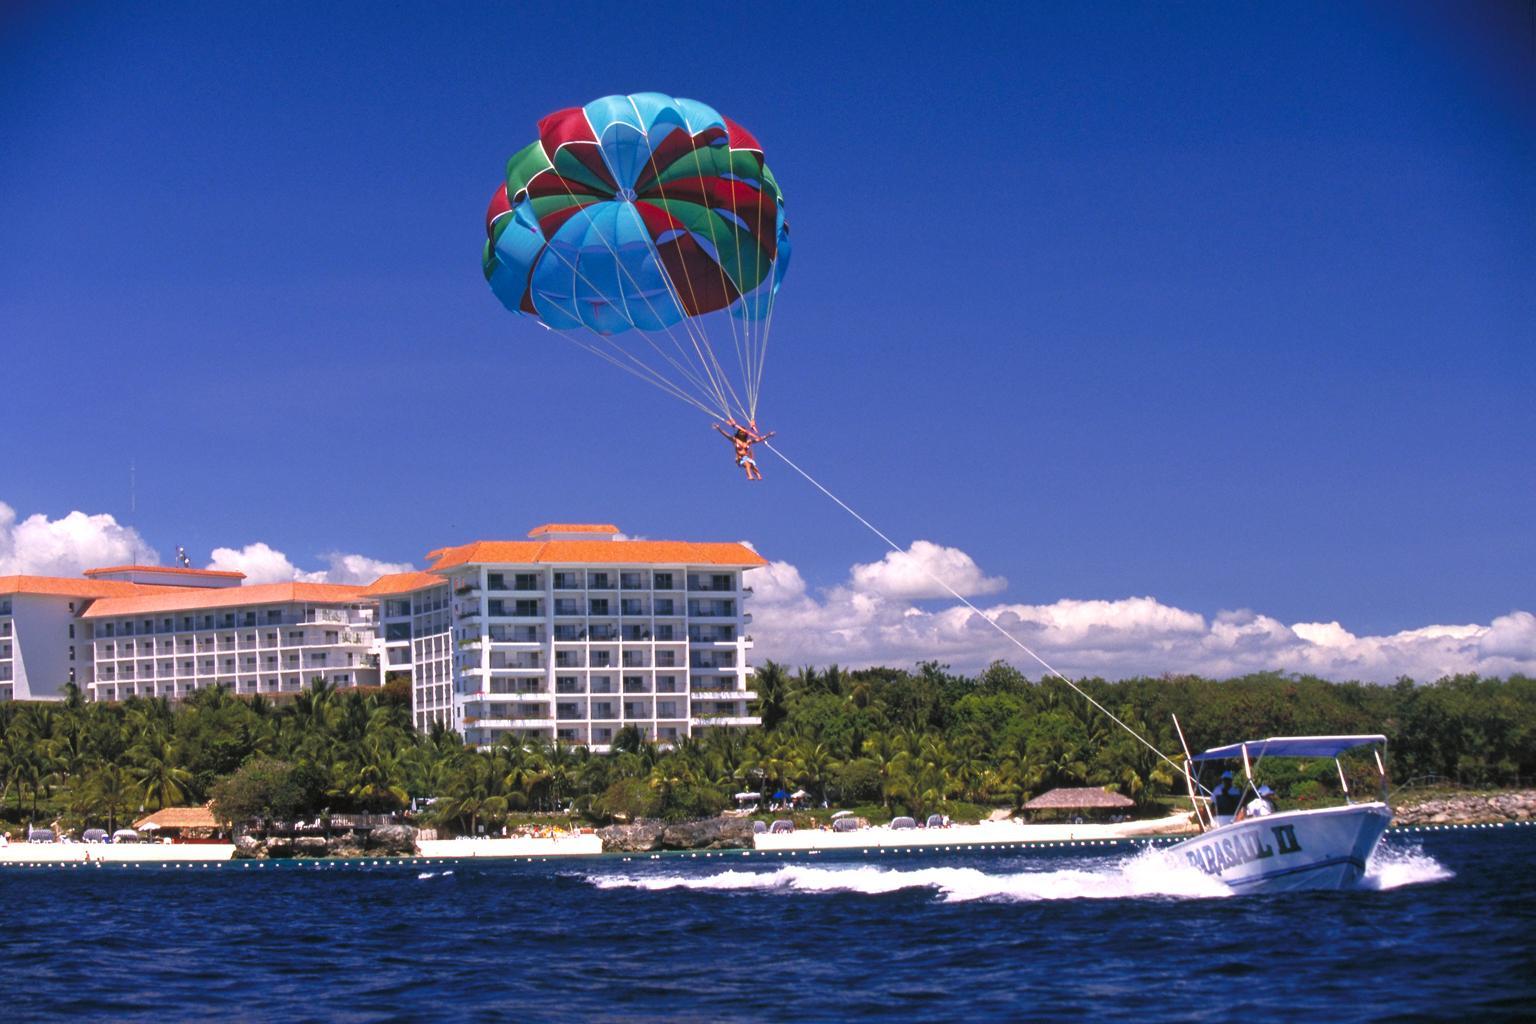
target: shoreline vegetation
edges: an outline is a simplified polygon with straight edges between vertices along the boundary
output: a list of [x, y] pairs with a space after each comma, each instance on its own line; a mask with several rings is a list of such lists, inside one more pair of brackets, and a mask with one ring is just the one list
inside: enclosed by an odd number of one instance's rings
[[[22, 842], [27, 824], [77, 833], [90, 826], [112, 831], [160, 807], [206, 803], [234, 835], [279, 830], [287, 823], [346, 814], [394, 815], [443, 839], [657, 821], [664, 828], [713, 820], [742, 792], [806, 792], [803, 809], [757, 816], [794, 818], [799, 828], [819, 827], [839, 807], [876, 823], [900, 816], [946, 815], [960, 823], [1017, 813], [1030, 798], [1058, 786], [1103, 786], [1132, 799], [1131, 817], [1162, 818], [1186, 802], [1179, 774], [1056, 681], [1032, 681], [1002, 662], [969, 677], [929, 662], [912, 670], [787, 669], [769, 661], [753, 674], [762, 727], [710, 730], [665, 749], [646, 742], [634, 728], [621, 730], [610, 753], [517, 739], [478, 751], [441, 726], [421, 733], [410, 725], [409, 690], [396, 682], [374, 690], [333, 690], [321, 683], [281, 703], [210, 688], [175, 706], [160, 698], [90, 704], [72, 687], [62, 703], [0, 704], [0, 829]], [[1453, 676], [1422, 685], [1406, 679], [1387, 686], [1263, 673], [1221, 681], [1189, 676], [1078, 683], [1166, 753], [1179, 749], [1169, 715], [1176, 712], [1194, 750], [1246, 737], [1303, 733], [1384, 732], [1389, 738], [1390, 771], [1409, 803], [1429, 785], [1511, 788], [1536, 777], [1536, 679]], [[1308, 764], [1264, 763], [1260, 772], [1288, 809], [1328, 803], [1337, 784], [1331, 759]], [[1462, 795], [1427, 816], [1480, 813]], [[1504, 813], [1484, 798], [1487, 814]]]

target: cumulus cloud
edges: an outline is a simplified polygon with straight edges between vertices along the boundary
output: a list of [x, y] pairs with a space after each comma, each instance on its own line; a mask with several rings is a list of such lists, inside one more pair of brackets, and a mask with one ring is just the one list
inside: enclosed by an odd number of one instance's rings
[[[980, 607], [981, 615], [954, 601], [938, 609], [913, 603], [931, 594], [915, 584], [901, 560], [888, 558], [879, 563], [853, 566], [848, 582], [813, 594], [795, 565], [780, 561], [751, 571], [754, 656], [793, 664], [900, 665], [935, 659], [962, 671], [975, 671], [997, 658], [1010, 661], [1035, 676], [1044, 671], [994, 624], [1070, 676], [1100, 675], [1111, 678], [1181, 672], [1223, 677], [1270, 670], [1312, 673], [1329, 678], [1389, 682], [1402, 675], [1424, 680], [1464, 672], [1498, 675], [1536, 672], [1536, 614], [1516, 610], [1485, 625], [1431, 625], [1382, 636], [1357, 636], [1338, 622], [1285, 622], [1247, 609], [1227, 610], [1208, 616], [1142, 596], [1103, 600], [1060, 600], [1045, 604], [998, 603]], [[963, 551], [942, 560], [974, 585], [989, 579]], [[935, 557], [914, 547], [909, 556]]]
[[371, 583], [380, 576], [412, 571], [415, 567], [410, 563], [396, 563], [383, 561], [359, 554], [334, 552], [325, 556], [329, 568], [324, 572], [325, 582], [358, 585]]
[[273, 548], [264, 542], [255, 542], [238, 549], [219, 546], [212, 551], [211, 560], [206, 567], [211, 570], [240, 572], [245, 574], [247, 584], [298, 581], [313, 582], [324, 582], [323, 573], [302, 573], [284, 553]]
[[0, 501], [0, 575], [28, 574], [62, 576], [76, 576], [86, 569], [127, 564], [158, 564], [159, 556], [134, 529], [120, 524], [109, 514], [90, 515], [77, 510], [53, 521], [41, 512], [20, 520], [12, 507]]
[[851, 572], [851, 586], [857, 591], [910, 600], [951, 596], [945, 586], [965, 597], [999, 592], [1007, 586], [1006, 578], [986, 576], [967, 553], [956, 548], [942, 546], [925, 540], [917, 540], [906, 550], [888, 552], [880, 562], [853, 565]]
[[413, 567], [408, 563], [394, 563], [382, 561], [358, 554], [334, 552], [324, 556], [328, 567], [321, 570], [305, 571], [296, 566], [287, 555], [264, 542], [255, 542], [238, 549], [225, 547], [214, 548], [208, 569], [244, 572], [248, 584], [292, 581], [321, 583], [366, 584], [386, 574], [410, 571]]

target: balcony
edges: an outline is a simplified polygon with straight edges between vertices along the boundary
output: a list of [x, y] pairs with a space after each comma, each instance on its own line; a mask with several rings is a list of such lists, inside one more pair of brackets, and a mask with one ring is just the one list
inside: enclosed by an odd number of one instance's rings
[[689, 721], [693, 727], [752, 727], [761, 725], [761, 718], [756, 716], [706, 715], [690, 717]]
[[695, 700], [713, 700], [726, 701], [755, 700], [758, 695], [756, 691], [750, 690], [718, 689], [695, 689], [690, 691], [690, 696]]

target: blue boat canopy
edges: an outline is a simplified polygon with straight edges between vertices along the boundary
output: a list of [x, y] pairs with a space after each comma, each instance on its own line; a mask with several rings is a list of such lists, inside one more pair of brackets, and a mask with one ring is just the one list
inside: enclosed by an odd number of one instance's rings
[[1288, 757], [1335, 757], [1341, 752], [1361, 746], [1386, 742], [1385, 735], [1354, 735], [1275, 737], [1259, 740], [1251, 740], [1210, 749], [1194, 756], [1193, 761], [1217, 760], [1243, 757], [1243, 747], [1247, 748], [1249, 758], [1255, 759], [1267, 756]]

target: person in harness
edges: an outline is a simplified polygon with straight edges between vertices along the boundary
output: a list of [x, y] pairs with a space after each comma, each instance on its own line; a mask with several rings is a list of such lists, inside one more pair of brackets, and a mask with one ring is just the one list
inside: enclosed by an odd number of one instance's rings
[[736, 464], [743, 469], [748, 480], [763, 480], [762, 475], [753, 456], [753, 446], [775, 436], [775, 432], [760, 433], [751, 422], [746, 427], [731, 418], [726, 421], [733, 430], [728, 430], [719, 423], [712, 424], [714, 429], [732, 443], [734, 451]]

